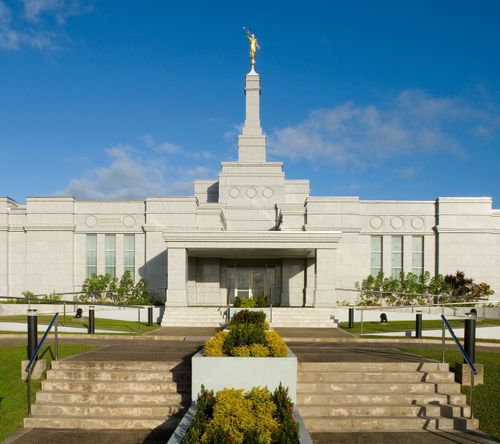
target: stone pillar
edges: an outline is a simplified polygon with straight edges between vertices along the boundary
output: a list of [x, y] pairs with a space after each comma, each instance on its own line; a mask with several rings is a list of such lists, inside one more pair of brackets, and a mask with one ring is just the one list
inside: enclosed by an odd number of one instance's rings
[[305, 278], [304, 259], [287, 258], [283, 260], [283, 290], [281, 304], [283, 306], [302, 306], [303, 302]]
[[188, 268], [187, 251], [185, 248], [167, 248], [167, 281], [166, 306], [187, 306], [187, 272]]
[[315, 275], [315, 258], [306, 258], [306, 277], [305, 300], [305, 306], [310, 307], [314, 306], [315, 294], [315, 286], [316, 282]]
[[246, 97], [246, 117], [244, 126], [241, 134], [238, 139], [238, 161], [251, 163], [266, 162], [266, 138], [263, 134], [260, 124], [260, 77], [253, 69], [246, 77], [245, 91]]
[[336, 263], [337, 249], [316, 249], [316, 294], [314, 306], [319, 307], [332, 307], [336, 304], [335, 289], [335, 283]]

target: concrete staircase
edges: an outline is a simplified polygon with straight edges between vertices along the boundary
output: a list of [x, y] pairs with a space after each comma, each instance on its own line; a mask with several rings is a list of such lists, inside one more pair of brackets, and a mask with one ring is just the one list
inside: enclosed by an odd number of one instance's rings
[[24, 427], [51, 428], [104, 429], [153, 429], [158, 428], [175, 429], [190, 401], [190, 367], [185, 363], [148, 361], [144, 362], [126, 361], [52, 361], [52, 369], [47, 372], [47, 379], [42, 382], [42, 390], [37, 393], [36, 402], [32, 407], [32, 417], [24, 419]]
[[329, 308], [307, 307], [273, 307], [272, 312], [272, 327], [293, 328], [333, 328], [338, 327], [339, 321], [335, 318], [333, 309]]
[[226, 306], [202, 307], [176, 307], [166, 306], [161, 325], [163, 327], [173, 327], [177, 326], [190, 327], [220, 327], [226, 320]]
[[475, 430], [478, 426], [478, 421], [469, 419], [470, 409], [466, 404], [465, 395], [460, 393], [460, 385], [454, 382], [454, 375], [449, 371], [448, 364], [426, 362], [422, 363], [402, 362], [376, 363], [357, 362], [327, 363], [316, 363], [300, 362], [298, 369], [297, 403], [306, 426], [311, 433], [325, 432], [370, 431], [433, 430]]

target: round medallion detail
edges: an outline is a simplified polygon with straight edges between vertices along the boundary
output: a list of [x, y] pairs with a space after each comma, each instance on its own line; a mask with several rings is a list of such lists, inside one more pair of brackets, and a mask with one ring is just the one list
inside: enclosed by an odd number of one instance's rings
[[402, 218], [398, 216], [391, 218], [390, 224], [393, 229], [398, 230], [402, 228], [404, 224], [404, 222]]
[[128, 215], [123, 218], [123, 223], [124, 227], [129, 228], [130, 228], [134, 227], [136, 222], [134, 217], [130, 215]]
[[229, 194], [232, 198], [236, 198], [239, 197], [240, 193], [239, 189], [234, 187], [230, 189]]
[[371, 228], [375, 229], [376, 230], [380, 229], [383, 225], [383, 220], [382, 218], [378, 216], [375, 216], [371, 218], [369, 223], [370, 223]]
[[246, 192], [247, 197], [251, 199], [255, 198], [257, 194], [257, 192], [255, 188], [248, 188]]
[[85, 221], [85, 225], [90, 228], [94, 228], [97, 224], [97, 219], [95, 216], [91, 215], [90, 215], [86, 217]]
[[266, 188], [263, 190], [263, 194], [264, 198], [269, 199], [274, 195], [273, 190], [270, 188]]
[[411, 221], [411, 226], [415, 229], [417, 230], [423, 228], [425, 224], [423, 218], [416, 216], [418, 217], [414, 217]]

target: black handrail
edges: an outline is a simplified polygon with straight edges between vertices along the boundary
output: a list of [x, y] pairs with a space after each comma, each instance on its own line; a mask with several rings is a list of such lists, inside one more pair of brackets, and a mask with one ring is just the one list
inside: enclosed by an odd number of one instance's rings
[[55, 333], [55, 359], [58, 360], [58, 335], [57, 322], [59, 314], [60, 313], [56, 312], [53, 317], [46, 330], [41, 340], [34, 351], [26, 368], [27, 376], [26, 380], [27, 384], [28, 410], [28, 417], [31, 417], [31, 376], [38, 354], [46, 339], [52, 327], [55, 325], [54, 331]]
[[465, 350], [456, 336], [451, 326], [448, 321], [444, 315], [440, 315], [443, 321], [455, 342], [458, 347], [460, 350], [466, 362], [475, 376], [478, 372], [471, 359]]

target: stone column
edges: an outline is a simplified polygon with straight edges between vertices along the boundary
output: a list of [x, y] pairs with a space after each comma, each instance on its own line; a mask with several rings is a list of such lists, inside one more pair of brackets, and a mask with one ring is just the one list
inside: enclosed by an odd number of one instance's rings
[[316, 290], [314, 307], [333, 307], [336, 301], [335, 292], [335, 284], [336, 265], [337, 249], [316, 249]]
[[184, 248], [167, 248], [167, 281], [166, 306], [187, 306], [187, 272], [188, 268], [187, 255], [187, 250]]
[[310, 307], [314, 306], [315, 294], [315, 286], [316, 282], [315, 275], [315, 258], [306, 258], [306, 277], [305, 300], [305, 306]]

